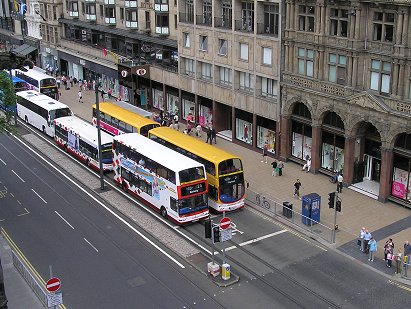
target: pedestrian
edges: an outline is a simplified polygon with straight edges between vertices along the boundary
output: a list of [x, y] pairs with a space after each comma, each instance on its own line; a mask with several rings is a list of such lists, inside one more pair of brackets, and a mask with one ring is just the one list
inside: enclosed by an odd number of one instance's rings
[[[386, 255], [386, 259], [387, 263], [386, 266], [389, 268], [391, 268], [392, 264], [392, 260], [395, 258], [394, 253], [394, 242], [393, 244], [392, 239], [390, 239], [391, 243], [391, 244], [389, 244], [385, 247], [384, 248], [384, 254]], [[390, 245], [392, 244], [392, 246]]]
[[73, 77], [73, 81], [76, 86], [78, 81], [76, 77]]
[[372, 237], [371, 233], [367, 230], [366, 231], [364, 235], [364, 240], [365, 244], [364, 253], [368, 254], [369, 252], [369, 241], [370, 241]]
[[197, 124], [196, 129], [196, 135], [197, 137], [201, 137], [201, 132], [202, 128], [200, 124]]
[[104, 100], [104, 92], [105, 91], [101, 90], [101, 99]]
[[365, 249], [365, 243], [364, 238], [366, 231], [365, 227], [361, 227], [363, 228], [360, 230], [359, 238], [360, 244], [360, 251], [362, 251], [362, 253]]
[[401, 249], [402, 248], [398, 248], [398, 251], [395, 257], [396, 259], [396, 272], [394, 273], [398, 274], [401, 274], [401, 268], [403, 260], [403, 255]]
[[339, 173], [337, 177], [337, 191], [338, 193], [342, 193], [343, 183], [343, 177], [342, 173]]
[[59, 90], [61, 86], [61, 78], [59, 75], [56, 79], [57, 84], [58, 88]]
[[369, 261], [373, 262], [375, 255], [375, 254], [377, 250], [377, 243], [373, 236], [368, 242], [369, 252]]
[[294, 197], [296, 197], [300, 198], [300, 194], [299, 192], [300, 188], [302, 185], [299, 179], [297, 179], [297, 180], [294, 184]]
[[311, 166], [311, 159], [307, 154], [306, 158], [306, 162], [303, 166], [302, 170], [304, 171], [307, 167], [307, 174], [310, 170]]
[[179, 130], [179, 117], [177, 113], [173, 116], [174, 126], [174, 128], [177, 130]]
[[73, 82], [74, 84], [73, 79], [73, 78], [71, 75], [69, 79], [70, 85], [70, 87], [73, 87]]
[[209, 144], [212, 144], [212, 140], [214, 140], [214, 144], [216, 144], [216, 132], [214, 128], [215, 127], [212, 127], [211, 132], [211, 143]]
[[271, 164], [273, 168], [272, 175], [272, 176], [276, 177], [278, 172], [277, 169], [278, 169], [277, 165], [277, 161], [275, 158], [274, 160]]
[[206, 143], [210, 142], [211, 145], [212, 143], [212, 136], [211, 129], [209, 126], [207, 129], [206, 135], [207, 133], [207, 136]]
[[407, 277], [407, 274], [410, 260], [411, 250], [411, 244], [410, 246], [409, 241], [405, 241], [404, 246], [403, 254], [404, 256], [404, 276]]
[[186, 128], [187, 134], [190, 135], [191, 135], [191, 133], [192, 127], [190, 122], [188, 122]]
[[267, 165], [268, 161], [268, 150], [267, 143], [265, 143], [263, 147], [262, 154], [262, 158], [261, 162], [265, 162]]
[[110, 87], [108, 90], [108, 95], [111, 100], [112, 97], [112, 91]]
[[278, 171], [278, 175], [281, 176], [282, 176], [283, 173], [284, 163], [280, 160], [277, 165]]
[[78, 93], [79, 101], [79, 103], [83, 103], [82, 92], [81, 88]]
[[391, 238], [389, 240], [388, 239], [384, 245], [384, 260], [388, 261], [387, 256], [388, 253], [393, 253], [394, 244]]

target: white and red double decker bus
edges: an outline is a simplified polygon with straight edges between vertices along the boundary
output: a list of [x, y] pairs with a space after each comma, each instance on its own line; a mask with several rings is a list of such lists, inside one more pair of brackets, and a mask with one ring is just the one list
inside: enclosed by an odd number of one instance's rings
[[115, 136], [113, 140], [113, 158], [114, 180], [126, 191], [130, 192], [160, 212], [163, 217], [171, 220], [178, 224], [183, 224], [199, 220], [208, 217], [209, 213], [206, 196], [208, 188], [206, 177], [205, 166], [137, 133], [130, 133]]

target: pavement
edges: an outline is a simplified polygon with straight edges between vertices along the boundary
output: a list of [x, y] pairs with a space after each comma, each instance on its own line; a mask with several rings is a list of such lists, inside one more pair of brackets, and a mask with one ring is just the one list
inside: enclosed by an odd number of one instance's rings
[[[337, 231], [335, 244], [327, 246], [335, 249], [352, 260], [386, 276], [407, 284], [411, 284], [406, 278], [401, 278], [395, 275], [395, 267], [387, 268], [383, 259], [384, 252], [383, 247], [386, 240], [392, 238], [395, 245], [395, 252], [402, 247], [406, 240], [411, 241], [411, 213], [410, 209], [392, 202], [382, 203], [345, 187], [339, 196], [342, 200], [342, 212], [337, 214], [338, 233]], [[334, 210], [327, 207], [328, 193], [336, 190], [336, 185], [331, 183], [327, 175], [302, 172], [302, 166], [293, 162], [286, 162], [283, 171], [283, 176], [273, 177], [271, 165], [273, 158], [269, 158], [268, 164], [261, 162], [262, 154], [250, 149], [226, 140], [217, 136], [217, 147], [235, 154], [241, 157], [243, 162], [246, 180], [250, 185], [251, 192], [260, 194], [281, 204], [284, 200], [294, 204], [294, 209], [301, 212], [301, 201], [293, 197], [293, 185], [297, 178], [303, 183], [300, 192], [302, 196], [311, 193], [317, 193], [322, 197], [321, 217], [321, 223], [331, 228], [334, 224]], [[29, 298], [32, 304], [41, 304], [27, 286], [24, 280], [14, 268], [9, 266], [7, 246], [0, 236], [1, 252], [6, 288], [6, 294], [9, 300], [10, 308], [28, 308], [27, 306], [10, 306], [18, 301]], [[68, 105], [77, 116], [91, 122], [92, 116], [92, 106], [95, 102], [95, 91], [83, 90], [83, 103], [78, 102], [78, 87], [75, 86], [68, 90], [62, 88], [60, 101]], [[378, 243], [378, 250], [374, 262], [368, 262], [368, 256], [360, 252], [357, 241], [360, 230], [364, 225], [374, 236]], [[18, 285], [18, 292], [8, 287]], [[206, 136], [205, 131], [202, 137], [196, 137], [205, 141]], [[30, 308], [38, 308], [31, 305]]]

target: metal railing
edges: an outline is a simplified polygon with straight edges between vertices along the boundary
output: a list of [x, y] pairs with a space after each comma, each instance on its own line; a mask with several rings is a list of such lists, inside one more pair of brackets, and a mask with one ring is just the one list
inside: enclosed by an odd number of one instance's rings
[[212, 19], [211, 14], [203, 14], [199, 15], [196, 15], [196, 24], [199, 25], [211, 26], [212, 24]]
[[220, 28], [231, 29], [232, 27], [232, 23], [231, 19], [218, 17], [215, 17], [214, 20], [214, 26]]
[[[330, 243], [333, 243], [333, 234], [335, 233], [335, 229], [325, 225], [306, 216], [299, 212], [295, 210], [296, 205], [291, 204], [291, 208], [286, 206], [290, 204], [289, 202], [284, 202], [276, 201], [272, 198], [254, 191], [249, 188], [248, 187], [246, 195], [246, 202], [254, 205], [260, 207], [268, 214], [273, 217], [280, 217], [303, 229], [324, 240]], [[298, 201], [298, 206], [301, 205], [301, 201]]]
[[189, 14], [180, 12], [179, 15], [179, 22], [186, 23], [188, 23], [193, 24], [194, 22], [194, 14]]
[[30, 287], [38, 298], [43, 304], [46, 308], [47, 306], [47, 292], [42, 288], [44, 284], [41, 285], [36, 279], [31, 272], [26, 266], [25, 264], [16, 253], [12, 249], [12, 258], [14, 267], [18, 270], [21, 275], [25, 280]]

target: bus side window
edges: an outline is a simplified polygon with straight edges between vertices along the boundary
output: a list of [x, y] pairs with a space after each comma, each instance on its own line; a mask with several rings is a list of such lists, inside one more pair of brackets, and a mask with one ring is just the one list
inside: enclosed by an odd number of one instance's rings
[[175, 199], [172, 197], [170, 197], [170, 207], [173, 211], [177, 212], [177, 204], [176, 199]]
[[167, 180], [174, 184], [176, 184], [176, 180], [175, 173], [174, 171], [168, 170], [168, 173]]
[[111, 125], [112, 120], [111, 122], [111, 116], [107, 114], [105, 114], [105, 121], [106, 123]]
[[209, 184], [208, 192], [208, 196], [214, 200], [217, 200], [218, 198], [218, 196], [217, 189], [213, 186]]
[[121, 171], [121, 177], [125, 180], [130, 181], [130, 174], [127, 169], [122, 168]]
[[112, 125], [116, 128], [118, 128], [118, 120], [116, 118], [112, 117]]
[[[133, 130], [131, 129], [133, 129], [132, 126], [126, 123], [125, 126], [125, 132], [128, 133], [132, 133]], [[106, 116], [107, 118], [107, 115]]]

